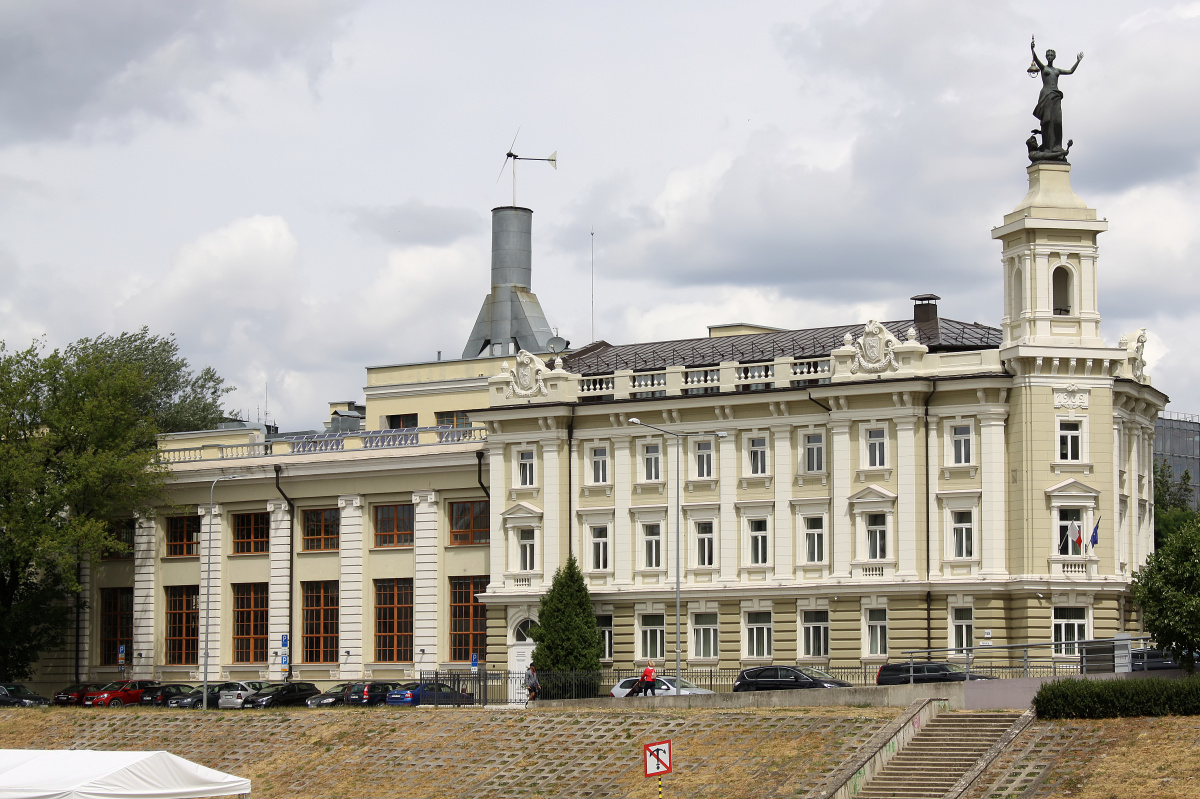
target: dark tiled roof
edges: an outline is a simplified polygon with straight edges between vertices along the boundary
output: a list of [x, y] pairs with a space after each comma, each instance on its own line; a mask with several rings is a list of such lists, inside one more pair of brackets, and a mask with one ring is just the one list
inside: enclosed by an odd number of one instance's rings
[[[578, 374], [605, 374], [620, 370], [656, 370], [671, 366], [697, 367], [715, 365], [722, 362], [759, 362], [772, 360], [778, 357], [813, 358], [828, 356], [833, 349], [842, 346], [845, 334], [849, 333], [856, 338], [862, 335], [865, 324], [860, 323], [851, 325], [712, 338], [700, 338], [613, 346], [602, 340], [564, 356], [565, 369]], [[936, 352], [998, 348], [1001, 341], [1001, 330], [987, 326], [941, 318], [934, 322], [917, 324], [912, 319], [881, 323], [902, 342], [911, 326], [916, 328], [918, 341]]]

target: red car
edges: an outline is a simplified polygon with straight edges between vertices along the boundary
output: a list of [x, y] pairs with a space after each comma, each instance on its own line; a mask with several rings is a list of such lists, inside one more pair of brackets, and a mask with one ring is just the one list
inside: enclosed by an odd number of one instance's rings
[[83, 696], [83, 706], [95, 706], [120, 707], [124, 705], [135, 705], [139, 704], [143, 691], [148, 688], [158, 686], [160, 682], [153, 680], [124, 680], [111, 683], [98, 690], [90, 691]]
[[82, 705], [84, 696], [89, 692], [96, 691], [104, 687], [105, 683], [77, 683], [56, 692], [53, 698], [53, 704], [61, 706]]

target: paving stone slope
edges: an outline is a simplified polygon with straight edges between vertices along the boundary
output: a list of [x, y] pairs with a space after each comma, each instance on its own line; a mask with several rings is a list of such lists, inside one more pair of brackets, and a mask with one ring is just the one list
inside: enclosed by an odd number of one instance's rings
[[677, 772], [664, 780], [671, 797], [765, 797], [806, 795], [899, 711], [892, 709], [798, 709], [763, 711], [645, 711], [565, 712], [470, 709], [421, 710], [380, 708], [321, 711], [246, 711], [234, 712], [49, 710], [23, 714], [25, 733], [6, 722], [19, 718], [6, 713], [0, 746], [112, 750], [165, 749], [207, 766], [253, 779], [255, 797], [347, 799], [456, 797], [649, 797], [654, 783], [642, 776], [641, 745], [670, 737], [674, 741]]

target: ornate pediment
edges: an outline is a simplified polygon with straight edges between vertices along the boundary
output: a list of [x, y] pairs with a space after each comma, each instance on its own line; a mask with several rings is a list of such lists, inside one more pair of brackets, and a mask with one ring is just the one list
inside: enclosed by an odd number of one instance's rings
[[895, 353], [895, 347], [901, 343], [891, 332], [876, 320], [870, 320], [865, 326], [863, 335], [853, 340], [851, 334], [847, 333], [844, 340], [845, 346], [854, 346], [855, 352], [850, 368], [851, 373], [876, 373], [898, 369], [899, 365]]
[[501, 373], [508, 375], [508, 385], [506, 393], [507, 398], [519, 397], [524, 398], [548, 395], [544, 378], [551, 370], [540, 358], [525, 350], [517, 352], [515, 368], [509, 368], [507, 360], [502, 364]]

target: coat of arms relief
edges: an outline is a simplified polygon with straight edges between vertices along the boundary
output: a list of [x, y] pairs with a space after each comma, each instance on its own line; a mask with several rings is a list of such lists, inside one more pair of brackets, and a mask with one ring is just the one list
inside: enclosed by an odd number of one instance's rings
[[[895, 347], [901, 343], [891, 332], [876, 320], [870, 320], [865, 326], [863, 335], [855, 340], [850, 332], [845, 334], [844, 345], [856, 349], [850, 367], [851, 373], [876, 373], [900, 368], [895, 353]], [[915, 330], [910, 332], [910, 340], [915, 340]]]
[[538, 396], [544, 396], [548, 394], [543, 377], [551, 371], [542, 359], [522, 349], [517, 355], [515, 368], [510, 368], [507, 361], [503, 362], [501, 369], [501, 374], [507, 374], [509, 378], [509, 383], [506, 394], [508, 398], [517, 397], [526, 398]]

